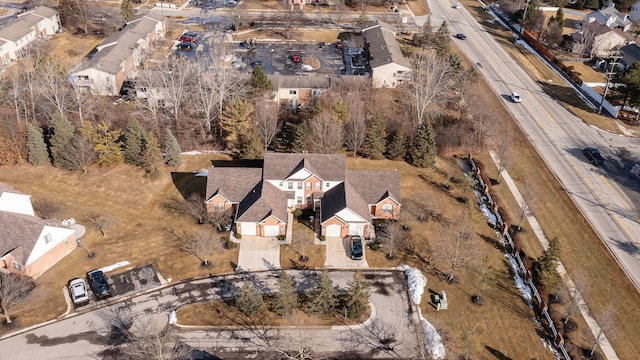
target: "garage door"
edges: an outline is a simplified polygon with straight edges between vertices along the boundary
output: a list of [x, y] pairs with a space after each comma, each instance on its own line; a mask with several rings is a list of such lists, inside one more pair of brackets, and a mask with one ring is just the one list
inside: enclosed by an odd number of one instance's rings
[[241, 234], [244, 235], [256, 235], [256, 227], [255, 223], [240, 223], [241, 225]]
[[350, 224], [349, 227], [349, 234], [351, 235], [355, 235], [364, 236], [364, 224], [360, 223], [355, 223], [357, 224]]
[[341, 237], [341, 226], [337, 225], [328, 225], [326, 228], [325, 236], [328, 237]]
[[266, 225], [264, 228], [264, 236], [276, 236], [280, 235], [280, 229], [279, 225]]

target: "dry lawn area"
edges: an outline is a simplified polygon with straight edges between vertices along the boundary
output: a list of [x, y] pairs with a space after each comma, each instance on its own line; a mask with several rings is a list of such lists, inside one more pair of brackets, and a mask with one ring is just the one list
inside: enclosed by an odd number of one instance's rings
[[[300, 29], [291, 31], [291, 39], [303, 39], [307, 42], [335, 42], [340, 31], [336, 30], [322, 29]], [[259, 29], [242, 32], [234, 36], [234, 41], [239, 41], [246, 40], [250, 38], [255, 38], [258, 40], [272, 39], [270, 40], [285, 40], [284, 33], [281, 31], [276, 31], [269, 29]]]
[[411, 10], [415, 16], [422, 16], [430, 14], [430, 10], [426, 1], [420, 0], [412, 0], [407, 2], [408, 5]]
[[104, 38], [104, 36], [71, 34], [70, 32], [66, 31], [59, 34], [55, 34], [52, 38], [45, 43], [47, 49], [47, 53], [52, 57], [58, 59], [68, 59], [69, 64], [74, 64], [78, 63], [98, 45]]
[[566, 65], [573, 68], [572, 70], [577, 73], [584, 82], [593, 83], [606, 83], [606, 76], [604, 72], [598, 71], [592, 68], [591, 65], [592, 64], [580, 62], [567, 62]]

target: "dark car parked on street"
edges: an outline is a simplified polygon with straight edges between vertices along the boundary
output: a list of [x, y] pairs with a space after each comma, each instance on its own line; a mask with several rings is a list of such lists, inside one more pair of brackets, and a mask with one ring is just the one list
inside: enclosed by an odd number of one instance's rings
[[354, 260], [362, 260], [363, 256], [363, 245], [362, 240], [359, 236], [355, 235], [351, 237], [351, 258]]
[[111, 295], [110, 287], [104, 275], [103, 271], [99, 270], [93, 270], [87, 273], [88, 282], [91, 288], [95, 294], [98, 299], [106, 298]]
[[596, 165], [601, 165], [604, 163], [604, 159], [601, 155], [599, 151], [599, 150], [596, 149], [591, 147], [587, 147], [582, 150], [583, 154], [591, 164]]

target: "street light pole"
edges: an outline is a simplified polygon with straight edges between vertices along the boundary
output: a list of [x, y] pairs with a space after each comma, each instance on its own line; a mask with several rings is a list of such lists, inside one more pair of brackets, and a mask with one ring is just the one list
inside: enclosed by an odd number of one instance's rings
[[613, 57], [613, 62], [609, 65], [611, 65], [611, 70], [606, 73], [607, 75], [607, 79], [604, 92], [599, 105], [597, 113], [601, 114], [603, 107], [603, 105], [609, 89], [612, 76], [615, 74], [615, 69], [617, 64], [617, 60], [621, 57], [618, 55], [616, 55], [611, 57]]
[[520, 35], [522, 35], [524, 31], [524, 21], [525, 23], [528, 7], [530, 0], [526, 0], [525, 6], [523, 12], [523, 14], [520, 27]]

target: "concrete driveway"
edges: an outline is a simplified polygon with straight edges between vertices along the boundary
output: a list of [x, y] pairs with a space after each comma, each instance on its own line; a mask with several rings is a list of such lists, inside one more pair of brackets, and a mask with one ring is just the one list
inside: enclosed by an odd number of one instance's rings
[[265, 270], [280, 269], [280, 245], [278, 241], [270, 237], [248, 236], [244, 236], [239, 240], [235, 240], [240, 243], [240, 247], [238, 259], [238, 271], [243, 270]]
[[326, 267], [345, 268], [368, 268], [368, 264], [366, 260], [366, 246], [364, 246], [363, 253], [363, 260], [352, 260], [351, 258], [350, 237], [344, 238], [326, 238], [326, 258], [324, 266]]

